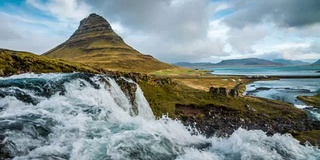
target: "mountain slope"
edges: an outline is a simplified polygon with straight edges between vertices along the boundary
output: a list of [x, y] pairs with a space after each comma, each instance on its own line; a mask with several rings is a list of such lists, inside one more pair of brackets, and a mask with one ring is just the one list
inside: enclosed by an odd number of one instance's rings
[[309, 65], [310, 63], [305, 62], [298, 60], [294, 60], [280, 59], [273, 59], [272, 62], [279, 63], [280, 63], [284, 65]]
[[135, 72], [141, 72], [146, 73], [155, 71], [165, 69], [175, 68], [176, 67], [159, 61], [149, 55], [145, 55], [140, 53], [125, 43], [122, 38], [115, 33], [112, 29], [109, 23], [102, 17], [96, 14], [90, 14], [89, 16], [81, 21], [78, 29], [74, 33], [68, 40], [49, 51], [43, 54], [44, 55], [50, 57], [57, 58], [61, 58], [70, 61], [75, 61], [85, 63], [93, 66], [111, 70], [115, 70]]
[[260, 65], [264, 66], [262, 65], [268, 66], [281, 65], [283, 64], [277, 63], [263, 59], [253, 58], [246, 58], [244, 59], [237, 59], [223, 60], [215, 65], [230, 65], [234, 66], [241, 65]]
[[314, 65], [320, 65], [320, 58], [319, 60], [311, 64]]
[[9, 75], [22, 73], [29, 72], [41, 73], [58, 72], [75, 72], [73, 71], [84, 72], [97, 73], [100, 72], [88, 66], [81, 64], [77, 63], [73, 63], [47, 57], [36, 55], [32, 53], [20, 51], [16, 51], [5, 49], [0, 49], [0, 76], [7, 76]]

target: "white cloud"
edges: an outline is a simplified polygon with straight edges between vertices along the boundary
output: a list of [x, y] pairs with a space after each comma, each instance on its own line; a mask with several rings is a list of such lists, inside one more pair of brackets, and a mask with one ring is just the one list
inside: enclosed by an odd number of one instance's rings
[[15, 50], [20, 50], [32, 52], [37, 54], [41, 54], [45, 52], [54, 47], [68, 38], [70, 33], [66, 32], [60, 34], [61, 30], [66, 29], [66, 25], [62, 23], [43, 20], [38, 20], [28, 15], [15, 14], [9, 14], [0, 12], [0, 16], [2, 20], [0, 23], [0, 36], [1, 34], [0, 43], [1, 44], [0, 48], [5, 48]]
[[[315, 22], [317, 18], [310, 20], [310, 24], [303, 24], [303, 19], [300, 19], [301, 25], [298, 27], [286, 27], [281, 21], [281, 19], [272, 19], [268, 22], [257, 19], [259, 12], [263, 12], [264, 16], [269, 14], [262, 8], [270, 8], [274, 2], [268, 2], [266, 7], [258, 6], [262, 10], [251, 8], [250, 1], [244, 1], [247, 3], [239, 3], [242, 1], [235, 1], [238, 5], [231, 1], [222, 1], [212, 2], [208, 0], [163, 0], [159, 1], [141, 0], [67, 0], [26, 0], [28, 7], [34, 7], [36, 11], [48, 16], [49, 17], [34, 16], [34, 13], [30, 13], [24, 8], [16, 8], [17, 12], [13, 14], [0, 11], [0, 16], [2, 20], [0, 23], [0, 33], [3, 39], [0, 47], [30, 51], [38, 53], [42, 53], [63, 42], [74, 32], [78, 25], [80, 20], [86, 17], [93, 11], [103, 16], [109, 21], [113, 28], [127, 43], [141, 52], [146, 54], [150, 54], [159, 59], [167, 62], [186, 61], [214, 61], [230, 58], [237, 58], [258, 57], [264, 55], [271, 55], [284, 58], [289, 57], [298, 59], [302, 58], [315, 59], [319, 58], [320, 52], [318, 48], [320, 32], [320, 24]], [[227, 16], [216, 14], [223, 13], [226, 9], [234, 11]], [[258, 15], [251, 15], [248, 20], [242, 15], [256, 14]], [[290, 17], [291, 11], [286, 11], [286, 16]], [[297, 6], [296, 1], [292, 7]], [[4, 20], [5, 17], [11, 21]], [[250, 14], [249, 10], [254, 11]], [[240, 16], [240, 19], [234, 18]], [[239, 21], [244, 18], [245, 21]], [[238, 25], [242, 27], [234, 27]]]
[[271, 49], [274, 51], [280, 51], [292, 49], [298, 49], [305, 48], [303, 49], [310, 47], [311, 44], [309, 43], [301, 43], [293, 42], [289, 42], [287, 43], [283, 43], [272, 46]]
[[20, 38], [20, 37], [16, 32], [13, 27], [14, 26], [13, 22], [9, 19], [5, 17], [4, 16], [0, 22], [0, 40], [7, 41], [15, 40]]
[[231, 29], [219, 20], [212, 20], [214, 21], [210, 21], [209, 25], [208, 36], [209, 38], [214, 39], [219, 39], [225, 42], [227, 40], [228, 36], [228, 33], [229, 31]]
[[266, 26], [244, 26], [246, 27], [240, 29], [238, 28], [231, 28], [228, 33], [228, 41], [234, 52], [236, 52], [242, 54], [255, 53], [255, 52], [252, 48], [252, 46], [259, 42], [259, 41], [264, 39], [268, 34], [268, 30], [264, 27]]
[[121, 23], [117, 22], [112, 22], [109, 24], [113, 27], [112, 28], [117, 34], [121, 35], [128, 34], [127, 32], [129, 32], [127, 30]]
[[230, 9], [232, 6], [228, 3], [224, 1], [218, 1], [216, 2], [211, 2], [209, 5], [209, 11], [214, 14], [219, 12], [220, 11], [227, 10], [225, 9]]
[[91, 11], [91, 7], [86, 4], [83, 0], [51, 0], [47, 1], [35, 0], [27, 0], [27, 3], [32, 6], [43, 11], [48, 12], [53, 15], [62, 20], [76, 20], [78, 21], [82, 19], [88, 15]]

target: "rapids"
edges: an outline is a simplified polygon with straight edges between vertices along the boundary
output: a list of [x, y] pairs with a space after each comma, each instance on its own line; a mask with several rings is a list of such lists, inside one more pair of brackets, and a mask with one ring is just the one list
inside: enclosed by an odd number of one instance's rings
[[130, 80], [125, 80], [137, 86], [133, 102], [124, 92], [115, 80], [105, 75], [95, 75], [79, 73], [57, 74], [24, 74], [0, 79], [0, 159], [14, 159], [18, 160], [33, 159], [65, 159], [78, 160], [131, 159], [164, 159], [168, 160], [173, 159], [266, 159], [320, 159], [320, 151], [317, 147], [300, 145], [298, 141], [289, 135], [279, 135], [267, 136], [264, 132], [257, 130], [248, 131], [240, 128], [227, 138], [212, 137], [208, 138], [202, 135], [191, 133], [192, 128], [184, 126], [180, 121], [171, 119], [165, 116], [156, 119], [153, 114], [139, 86]]

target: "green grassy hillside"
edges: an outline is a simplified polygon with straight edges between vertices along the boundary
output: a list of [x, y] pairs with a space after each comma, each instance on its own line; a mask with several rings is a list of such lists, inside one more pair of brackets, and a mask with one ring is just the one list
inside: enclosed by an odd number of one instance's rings
[[72, 72], [76, 71], [81, 72], [85, 72], [98, 73], [99, 71], [90, 67], [89, 66], [77, 63], [72, 63], [65, 61], [37, 55], [27, 52], [19, 51], [15, 51], [4, 49], [0, 49], [0, 75], [2, 76], [6, 76], [28, 72], [40, 73], [63, 72]]

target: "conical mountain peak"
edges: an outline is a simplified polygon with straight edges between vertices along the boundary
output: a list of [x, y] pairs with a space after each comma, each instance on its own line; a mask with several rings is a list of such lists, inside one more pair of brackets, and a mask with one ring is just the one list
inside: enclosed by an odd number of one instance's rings
[[78, 28], [71, 37], [71, 38], [86, 34], [95, 33], [112, 33], [113, 31], [111, 26], [108, 21], [101, 16], [98, 15], [94, 13], [93, 13], [88, 16], [89, 17], [82, 19]]
[[[123, 39], [114, 32], [109, 22], [101, 16], [93, 13], [87, 17], [80, 21], [78, 29], [73, 33], [69, 39], [52, 50], [48, 51], [45, 55], [54, 55], [58, 54], [60, 58], [64, 58], [67, 54], [62, 54], [66, 49], [70, 49], [75, 50], [75, 49], [87, 52], [96, 50], [109, 49], [112, 45], [113, 49], [126, 49], [132, 52], [138, 52], [123, 42]], [[67, 57], [71, 56], [68, 53]], [[77, 52], [80, 53], [82, 52]]]
[[151, 56], [142, 54], [134, 49], [130, 46], [125, 43], [122, 38], [113, 31], [111, 26], [108, 21], [101, 16], [93, 13], [88, 16], [88, 17], [83, 19], [80, 23], [78, 29], [74, 32], [70, 38], [63, 43], [43, 54], [49, 57], [57, 58], [84, 63], [99, 68], [103, 68], [111, 70], [142, 72], [146, 73], [163, 69], [174, 68], [170, 65], [157, 60]]

